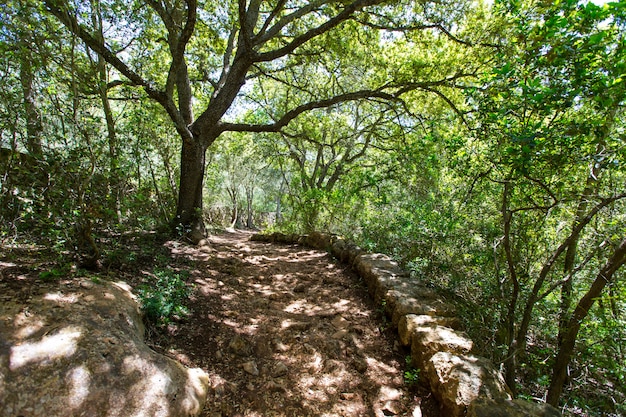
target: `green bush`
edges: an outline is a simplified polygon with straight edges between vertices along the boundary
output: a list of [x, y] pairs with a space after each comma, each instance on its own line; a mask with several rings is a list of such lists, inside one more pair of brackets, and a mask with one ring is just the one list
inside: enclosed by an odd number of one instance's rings
[[190, 290], [185, 281], [189, 274], [186, 271], [178, 272], [166, 268], [164, 269], [155, 269], [153, 278], [139, 288], [138, 292], [144, 314], [147, 321], [158, 326], [167, 325], [175, 318], [179, 318], [189, 314], [188, 310], [185, 305], [190, 295]]
[[404, 378], [404, 381], [407, 386], [416, 386], [419, 382], [420, 369], [418, 369], [412, 366], [412, 357], [409, 355], [405, 357], [406, 368], [403, 374]]

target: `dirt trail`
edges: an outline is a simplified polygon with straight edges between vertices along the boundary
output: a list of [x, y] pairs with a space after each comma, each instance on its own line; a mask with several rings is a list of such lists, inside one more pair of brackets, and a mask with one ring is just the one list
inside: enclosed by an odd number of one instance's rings
[[326, 253], [297, 246], [287, 246], [249, 241], [250, 233], [232, 232], [209, 238], [209, 245], [197, 248], [174, 242], [167, 243], [176, 263], [187, 266], [195, 286], [190, 307], [191, 316], [180, 323], [169, 326], [168, 331], [153, 334], [151, 341], [157, 349], [188, 365], [204, 368], [211, 376], [211, 388], [204, 416], [438, 416], [437, 406], [432, 398], [423, 388], [405, 385], [405, 353], [398, 347], [391, 331], [385, 329], [385, 322], [376, 306], [371, 302], [363, 285], [349, 269], [337, 263]]

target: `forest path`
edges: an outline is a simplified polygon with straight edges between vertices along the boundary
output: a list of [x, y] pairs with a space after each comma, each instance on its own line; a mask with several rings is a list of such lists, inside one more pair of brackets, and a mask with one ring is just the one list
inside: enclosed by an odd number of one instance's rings
[[326, 253], [301, 247], [249, 241], [251, 233], [236, 231], [210, 237], [208, 246], [193, 247], [175, 242], [166, 243], [173, 257], [173, 267], [186, 268], [195, 287], [189, 304], [190, 316], [181, 322], [169, 326], [166, 332], [153, 333], [150, 340], [154, 348], [190, 366], [203, 368], [210, 376], [211, 388], [203, 416], [438, 416], [438, 408], [431, 395], [422, 388], [404, 383], [405, 355], [395, 342], [394, 333], [385, 329], [385, 322], [357, 276]]

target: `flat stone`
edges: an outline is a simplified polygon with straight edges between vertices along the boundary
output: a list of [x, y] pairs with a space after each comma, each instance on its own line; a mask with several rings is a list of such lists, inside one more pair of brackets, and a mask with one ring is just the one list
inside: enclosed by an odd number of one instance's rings
[[331, 322], [331, 323], [335, 328], [340, 329], [344, 329], [350, 326], [350, 322], [345, 319], [344, 317], [340, 316], [336, 316]]
[[388, 256], [383, 254], [374, 254], [364, 253], [355, 258], [354, 267], [359, 274], [365, 281], [372, 296], [378, 301], [380, 300], [380, 292], [379, 288], [387, 285], [391, 288], [391, 281], [398, 280], [400, 277], [408, 275], [399, 268], [398, 264]]
[[340, 329], [331, 335], [331, 338], [336, 340], [345, 338], [349, 335], [349, 331], [346, 329]]
[[245, 362], [242, 366], [245, 372], [249, 374], [254, 376], [258, 376], [260, 373], [258, 369], [257, 365], [255, 361], [247, 361], [249, 362]]
[[417, 368], [422, 369], [426, 366], [426, 362], [435, 354], [439, 352], [445, 352], [457, 354], [467, 354], [472, 350], [473, 344], [472, 340], [465, 334], [447, 327], [435, 325], [433, 326], [422, 326], [414, 328], [412, 333], [411, 350], [411, 356], [413, 361], [413, 365]]
[[455, 317], [447, 317], [423, 315], [408, 314], [401, 317], [398, 323], [398, 330], [400, 342], [403, 346], [407, 346], [411, 344], [413, 332], [417, 327], [432, 326], [442, 326], [451, 328], [457, 330], [460, 328], [460, 321]]
[[389, 300], [393, 297], [393, 301], [388, 301], [387, 305], [393, 308], [392, 319], [392, 323], [397, 326], [401, 318], [408, 314], [450, 317], [454, 317], [456, 313], [455, 308], [441, 299], [430, 299], [417, 296], [417, 297], [403, 295], [392, 289], [385, 298]]
[[459, 355], [447, 352], [438, 352], [431, 357], [425, 365], [424, 373], [429, 383], [434, 396], [438, 400], [445, 412], [445, 416], [456, 417], [465, 416], [468, 407], [478, 400], [482, 401], [490, 399], [497, 400], [511, 400], [511, 396], [502, 376], [488, 359], [471, 355]]
[[277, 378], [281, 377], [287, 374], [289, 370], [288, 366], [285, 363], [281, 362], [277, 362], [274, 366], [271, 373], [272, 377]]

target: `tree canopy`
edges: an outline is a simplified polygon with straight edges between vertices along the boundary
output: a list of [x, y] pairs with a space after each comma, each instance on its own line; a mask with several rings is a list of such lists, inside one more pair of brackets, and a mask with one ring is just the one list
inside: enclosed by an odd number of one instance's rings
[[206, 1], [202, 0], [10, 0], [0, 5], [0, 210], [2, 243], [44, 240], [63, 258], [69, 256], [83, 268], [99, 268], [111, 253], [100, 237], [133, 229], [165, 230], [195, 244], [216, 227], [266, 228], [294, 232], [321, 230], [346, 236], [364, 248], [392, 254], [418, 279], [455, 296], [463, 306], [466, 325], [484, 352], [505, 369], [507, 384], [517, 396], [543, 399], [573, 415], [616, 415], [626, 412], [625, 292], [626, 180], [625, 114], [626, 92], [626, 6], [621, 2], [502, 0], [493, 1], [271, 0]]

